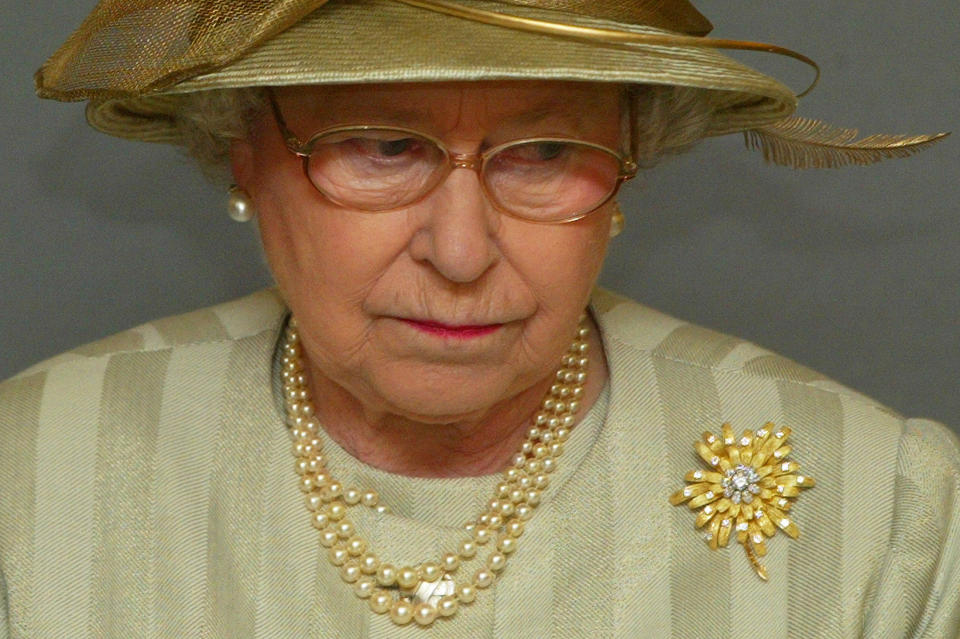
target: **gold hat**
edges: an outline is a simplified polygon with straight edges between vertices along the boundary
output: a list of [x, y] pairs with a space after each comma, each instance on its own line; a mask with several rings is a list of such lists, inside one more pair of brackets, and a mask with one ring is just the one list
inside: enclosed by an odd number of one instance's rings
[[701, 90], [712, 111], [705, 135], [745, 132], [749, 145], [761, 149], [768, 160], [797, 167], [871, 163], [883, 158], [909, 155], [945, 136], [871, 136], [857, 142], [855, 132], [792, 116], [799, 97], [780, 82], [719, 53], [717, 49], [747, 49], [786, 55], [818, 68], [808, 57], [772, 44], [707, 38], [713, 25], [686, 0], [324, 0], [101, 0], [89, 17], [35, 75], [38, 96], [63, 100], [89, 100], [86, 117], [95, 128], [115, 136], [157, 142], [180, 143], [175, 117], [184, 93], [212, 89], [277, 85], [529, 79], [553, 79], [682, 86]]

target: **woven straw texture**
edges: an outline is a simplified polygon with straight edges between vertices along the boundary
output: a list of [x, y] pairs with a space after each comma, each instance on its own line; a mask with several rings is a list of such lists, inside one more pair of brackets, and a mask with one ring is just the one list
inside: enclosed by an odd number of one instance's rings
[[[960, 630], [960, 455], [955, 438], [939, 424], [901, 418], [807, 369], [739, 340], [693, 326], [601, 292], [593, 298], [611, 372], [610, 386], [575, 431], [550, 489], [501, 580], [452, 620], [435, 622], [430, 637], [591, 638], [600, 637], [826, 639], [955, 638]], [[272, 357], [284, 311], [275, 294], [268, 291], [237, 302], [146, 325], [47, 362], [0, 386], [0, 637], [7, 639], [161, 638], [424, 637], [420, 627], [398, 628], [367, 610], [324, 559], [297, 487], [280, 401], [271, 391]], [[666, 501], [697, 462], [692, 441], [729, 420], [738, 431], [770, 421], [793, 427], [793, 458], [818, 482], [792, 509], [802, 533], [796, 542], [780, 535], [769, 542], [769, 584], [757, 579], [739, 546], [711, 552], [693, 528], [693, 514]], [[382, 555], [398, 562], [423, 559], [459, 538], [457, 526], [476, 512], [491, 490], [491, 478], [428, 480], [399, 477], [365, 467], [328, 442], [331, 470], [347, 481], [378, 488], [393, 514], [355, 520]]]
[[[293, 84], [504, 79], [551, 79], [679, 85], [705, 89], [716, 109], [709, 133], [715, 135], [764, 126], [789, 116], [797, 106], [794, 94], [784, 85], [713, 50], [688, 46], [601, 44], [495, 26], [417, 8], [391, 0], [332, 0], [328, 2], [194, 2], [160, 3], [141, 0], [137, 11], [120, 15], [115, 5], [130, 8], [129, 0], [106, 0], [36, 75], [40, 96], [62, 99], [91, 99], [87, 117], [96, 128], [113, 135], [159, 142], [179, 142], [174, 122], [179, 102], [175, 94], [215, 88]], [[685, 1], [667, 0], [586, 2], [574, 0], [463, 0], [470, 7], [582, 26], [651, 34], [703, 34], [711, 24]]]

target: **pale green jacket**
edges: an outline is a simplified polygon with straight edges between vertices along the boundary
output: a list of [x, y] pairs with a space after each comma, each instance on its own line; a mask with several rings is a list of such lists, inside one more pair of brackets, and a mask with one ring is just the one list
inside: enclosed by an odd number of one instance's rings
[[[439, 620], [429, 629], [395, 626], [384, 616], [374, 615], [327, 563], [297, 487], [289, 441], [276, 391], [272, 357], [286, 310], [270, 291], [217, 307], [148, 324], [45, 362], [0, 385], [0, 637], [21, 639], [462, 637], [545, 638], [549, 637], [754, 638], [956, 638], [960, 625], [960, 455], [956, 438], [937, 423], [907, 419], [805, 368], [740, 340], [711, 332], [601, 292], [593, 298], [611, 373], [608, 388], [574, 432], [547, 494], [498, 583], [450, 620]], [[710, 551], [688, 508], [667, 503], [688, 471], [702, 466], [692, 445], [703, 433], [729, 421], [737, 431], [759, 428], [768, 421], [793, 428], [791, 457], [816, 481], [791, 510], [802, 535], [795, 541], [780, 533], [768, 542], [768, 583], [757, 578], [740, 545]], [[367, 510], [353, 518], [380, 557], [397, 564], [416, 563], [456, 547], [463, 523], [476, 516], [493, 493], [494, 477], [431, 481], [391, 475], [363, 465], [328, 441], [331, 470], [346, 483], [377, 489], [392, 512], [383, 516]]]

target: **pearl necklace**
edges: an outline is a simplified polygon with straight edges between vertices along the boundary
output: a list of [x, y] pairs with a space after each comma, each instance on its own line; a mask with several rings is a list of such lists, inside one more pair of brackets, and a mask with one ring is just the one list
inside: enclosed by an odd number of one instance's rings
[[[399, 626], [414, 622], [427, 627], [438, 617], [453, 617], [461, 605], [473, 603], [479, 591], [489, 588], [504, 569], [551, 478], [571, 430], [584, 393], [588, 365], [586, 337], [589, 331], [582, 316], [576, 337], [562, 359], [553, 384], [535, 414], [525, 440], [498, 482], [485, 512], [464, 527], [467, 535], [456, 550], [416, 565], [397, 566], [382, 561], [357, 532], [347, 515], [351, 508], [361, 506], [386, 512], [376, 491], [344, 486], [328, 472], [319, 434], [320, 427], [307, 385], [298, 330], [294, 317], [290, 319], [283, 344], [282, 371], [287, 420], [294, 443], [295, 467], [313, 524], [320, 532], [320, 542], [327, 550], [328, 559], [359, 598], [366, 599], [372, 612], [386, 615]], [[468, 580], [454, 581], [451, 575], [476, 558], [480, 546], [492, 545], [491, 551]]]

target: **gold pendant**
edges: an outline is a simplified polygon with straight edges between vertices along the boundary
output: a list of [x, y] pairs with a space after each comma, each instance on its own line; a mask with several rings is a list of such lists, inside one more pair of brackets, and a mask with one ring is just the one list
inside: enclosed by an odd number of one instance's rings
[[723, 424], [721, 437], [705, 431], [702, 440], [695, 443], [695, 449], [710, 469], [689, 471], [684, 478], [688, 485], [670, 497], [670, 503], [677, 506], [686, 502], [691, 510], [699, 510], [695, 523], [696, 528], [705, 530], [704, 537], [712, 550], [727, 546], [733, 531], [758, 575], [765, 581], [768, 577], [765, 567], [758, 560], [767, 553], [765, 539], [773, 537], [779, 529], [795, 540], [799, 535], [799, 529], [788, 513], [800, 490], [815, 486], [814, 478], [796, 473], [800, 465], [786, 459], [792, 448], [785, 443], [791, 432], [789, 428], [777, 428], [771, 422], [754, 432], [746, 431], [737, 439], [730, 424]]

